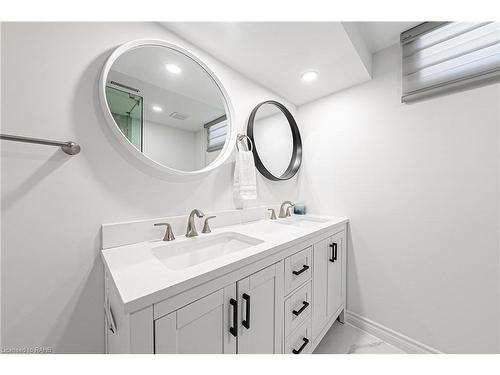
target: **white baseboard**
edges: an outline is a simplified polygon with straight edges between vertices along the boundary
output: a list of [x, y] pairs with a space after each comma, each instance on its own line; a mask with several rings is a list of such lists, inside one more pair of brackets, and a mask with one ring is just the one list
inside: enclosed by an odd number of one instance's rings
[[346, 321], [352, 325], [373, 335], [385, 341], [386, 342], [399, 348], [407, 353], [416, 354], [444, 354], [438, 350], [402, 334], [358, 314], [351, 311], [346, 311]]

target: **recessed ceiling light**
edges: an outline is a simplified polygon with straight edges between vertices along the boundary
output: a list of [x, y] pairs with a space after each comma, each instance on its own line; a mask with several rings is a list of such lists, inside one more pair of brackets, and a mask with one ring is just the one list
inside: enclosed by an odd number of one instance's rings
[[170, 73], [175, 74], [180, 74], [182, 72], [181, 68], [176, 65], [172, 64], [166, 64], [166, 68]]
[[162, 112], [163, 110], [163, 108], [159, 106], [155, 105], [154, 106], [153, 104], [152, 109], [157, 112]]
[[318, 76], [318, 73], [314, 71], [308, 71], [302, 75], [302, 80], [308, 82], [315, 80]]

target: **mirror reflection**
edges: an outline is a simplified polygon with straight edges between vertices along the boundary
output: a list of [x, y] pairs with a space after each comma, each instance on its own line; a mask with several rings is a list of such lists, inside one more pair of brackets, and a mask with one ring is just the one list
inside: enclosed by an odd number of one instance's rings
[[293, 141], [292, 132], [288, 121], [284, 114], [278, 107], [271, 103], [265, 103], [258, 108], [253, 124], [253, 136], [256, 148], [257, 148], [259, 157], [267, 170], [274, 176], [282, 176], [287, 169], [292, 158], [293, 148]]
[[119, 56], [112, 66], [106, 79], [106, 99], [114, 121], [124, 135], [137, 150], [156, 162], [165, 166], [184, 171], [194, 171], [202, 169], [214, 161], [220, 153], [226, 141], [228, 128], [223, 96], [218, 86], [206, 70], [194, 60], [180, 52], [163, 46], [145, 45], [130, 50]]

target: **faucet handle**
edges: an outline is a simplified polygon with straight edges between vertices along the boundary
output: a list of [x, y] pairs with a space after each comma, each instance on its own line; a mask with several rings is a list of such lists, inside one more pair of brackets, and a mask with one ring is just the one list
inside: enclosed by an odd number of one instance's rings
[[269, 208], [268, 211], [271, 211], [271, 215], [270, 218], [271, 220], [275, 220], [277, 219], [275, 211], [273, 208]]
[[290, 205], [287, 209], [286, 214], [287, 217], [291, 217], [291, 208], [295, 206], [295, 204], [292, 204], [294, 205]]
[[284, 201], [281, 205], [280, 207], [279, 218], [285, 218], [291, 216], [291, 214], [289, 210], [290, 209], [286, 207], [287, 205], [291, 207], [295, 205], [293, 202], [289, 201]]
[[202, 233], [211, 233], [211, 230], [208, 221], [209, 219], [216, 218], [216, 216], [207, 216], [204, 221], [204, 225], [202, 231]]
[[173, 233], [172, 228], [170, 223], [155, 223], [154, 226], [167, 226], [166, 231], [164, 236], [163, 241], [170, 241], [175, 240], [175, 237]]

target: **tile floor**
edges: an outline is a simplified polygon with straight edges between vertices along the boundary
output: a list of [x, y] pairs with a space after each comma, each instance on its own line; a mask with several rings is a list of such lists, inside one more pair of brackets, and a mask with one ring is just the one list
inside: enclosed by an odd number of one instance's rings
[[327, 333], [315, 350], [313, 354], [406, 354], [402, 350], [393, 346], [374, 336], [347, 323], [343, 324], [337, 321]]

